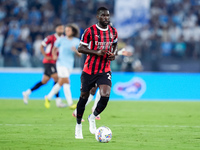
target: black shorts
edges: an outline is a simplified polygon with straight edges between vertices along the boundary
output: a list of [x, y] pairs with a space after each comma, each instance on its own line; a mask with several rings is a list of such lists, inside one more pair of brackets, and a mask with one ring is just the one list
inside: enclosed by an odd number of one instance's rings
[[91, 75], [88, 74], [84, 72], [82, 72], [81, 79], [81, 92], [88, 92], [92, 89], [90, 88], [101, 85], [109, 85], [111, 87], [112, 84], [111, 79], [111, 73], [110, 71], [108, 72], [99, 74]]
[[57, 73], [56, 66], [56, 64], [45, 63], [44, 66], [44, 74], [50, 77], [52, 74]]

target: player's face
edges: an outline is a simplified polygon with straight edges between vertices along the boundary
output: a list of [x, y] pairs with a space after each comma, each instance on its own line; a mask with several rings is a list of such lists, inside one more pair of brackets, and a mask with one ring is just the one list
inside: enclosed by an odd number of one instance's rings
[[106, 26], [110, 24], [110, 15], [108, 10], [106, 10], [102, 11], [104, 10], [100, 11], [99, 15], [97, 17], [99, 22], [102, 26]]
[[56, 32], [58, 35], [62, 35], [64, 32], [64, 26], [62, 24], [61, 26], [57, 26], [56, 28]]
[[66, 27], [65, 29], [65, 33], [67, 37], [71, 37], [73, 34], [72, 28], [70, 27]]

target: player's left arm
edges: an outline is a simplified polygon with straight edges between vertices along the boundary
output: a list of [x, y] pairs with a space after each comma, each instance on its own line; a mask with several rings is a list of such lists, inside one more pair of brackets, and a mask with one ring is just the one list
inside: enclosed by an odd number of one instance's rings
[[83, 56], [81, 55], [83, 54], [78, 52], [78, 48], [80, 41], [80, 39], [76, 38], [76, 40], [73, 47], [71, 48], [74, 53], [79, 57]]
[[45, 47], [49, 44], [50, 44], [52, 40], [51, 36], [47, 36], [42, 42], [40, 48], [40, 50], [45, 59], [49, 60], [53, 59], [49, 56], [48, 57], [45, 51]]
[[77, 56], [80, 57], [83, 55], [77, 51], [79, 50], [75, 49], [77, 48], [75, 47], [70, 48], [73, 50], [71, 51], [74, 51]]
[[130, 56], [134, 55], [133, 54], [133, 53], [128, 51], [124, 48], [123, 48], [119, 50], [117, 50], [116, 55]]
[[112, 61], [115, 60], [115, 53], [117, 50], [117, 42], [113, 44], [112, 47], [112, 52], [109, 52], [108, 55], [108, 60]]
[[116, 29], [114, 28], [113, 27], [114, 31], [114, 37], [112, 46], [111, 51], [112, 52], [109, 52], [108, 56], [108, 60], [111, 60], [109, 61], [115, 60], [115, 56], [117, 51], [117, 47], [118, 37], [118, 33]]
[[116, 54], [118, 48], [117, 43], [117, 42], [113, 44], [112, 47], [112, 53]]

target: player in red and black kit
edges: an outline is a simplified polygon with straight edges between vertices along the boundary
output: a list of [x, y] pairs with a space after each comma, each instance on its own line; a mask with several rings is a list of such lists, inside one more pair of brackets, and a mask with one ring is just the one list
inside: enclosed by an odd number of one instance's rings
[[[42, 53], [44, 57], [43, 61], [44, 67], [44, 74], [42, 80], [33, 86], [33, 88], [27, 90], [22, 93], [23, 95], [23, 99], [25, 104], [28, 104], [28, 98], [29, 96], [32, 92], [33, 91], [37, 89], [48, 82], [51, 79], [49, 78], [53, 78], [54, 82], [56, 83], [58, 80], [57, 72], [56, 67], [56, 62], [57, 61], [53, 60], [52, 51], [52, 49], [54, 46], [55, 41], [60, 37], [63, 36], [64, 30], [64, 26], [61, 24], [59, 24], [55, 26], [56, 33], [48, 36], [44, 39], [42, 43], [40, 48], [41, 52]], [[58, 107], [62, 107], [61, 104], [62, 105], [60, 97], [59, 99], [59, 94], [57, 92], [56, 97], [56, 103], [59, 103], [59, 106], [57, 105]], [[45, 48], [46, 46], [46, 50]]]
[[88, 54], [86, 59], [81, 77], [81, 95], [79, 101], [77, 105], [77, 122], [75, 130], [75, 139], [83, 139], [82, 130], [82, 126], [81, 122], [87, 100], [88, 100], [89, 93], [92, 87], [98, 86], [100, 90], [101, 97], [93, 113], [88, 117], [89, 125], [89, 129], [92, 134], [95, 134], [96, 128], [95, 117], [103, 111], [107, 105], [109, 99], [111, 88], [111, 76], [110, 61], [115, 59], [114, 53], [117, 48], [117, 38], [118, 36], [117, 31], [114, 27], [110, 26], [110, 17], [109, 10], [104, 7], [100, 7], [97, 11], [97, 15], [98, 23], [93, 25], [85, 30], [84, 34], [82, 36], [80, 44], [78, 50], [81, 53]]

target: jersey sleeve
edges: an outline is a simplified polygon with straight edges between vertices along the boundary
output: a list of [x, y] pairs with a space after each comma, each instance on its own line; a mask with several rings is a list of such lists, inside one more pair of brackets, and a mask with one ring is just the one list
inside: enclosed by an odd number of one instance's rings
[[42, 42], [42, 44], [45, 48], [50, 42], [51, 44], [51, 39], [52, 41], [51, 36], [47, 36]]
[[88, 46], [91, 40], [91, 36], [89, 28], [87, 29], [86, 29], [84, 33], [82, 35], [80, 43], [84, 45]]
[[114, 27], [115, 33], [115, 34], [114, 38], [113, 43], [117, 43], [118, 41], [118, 33], [116, 29]]

